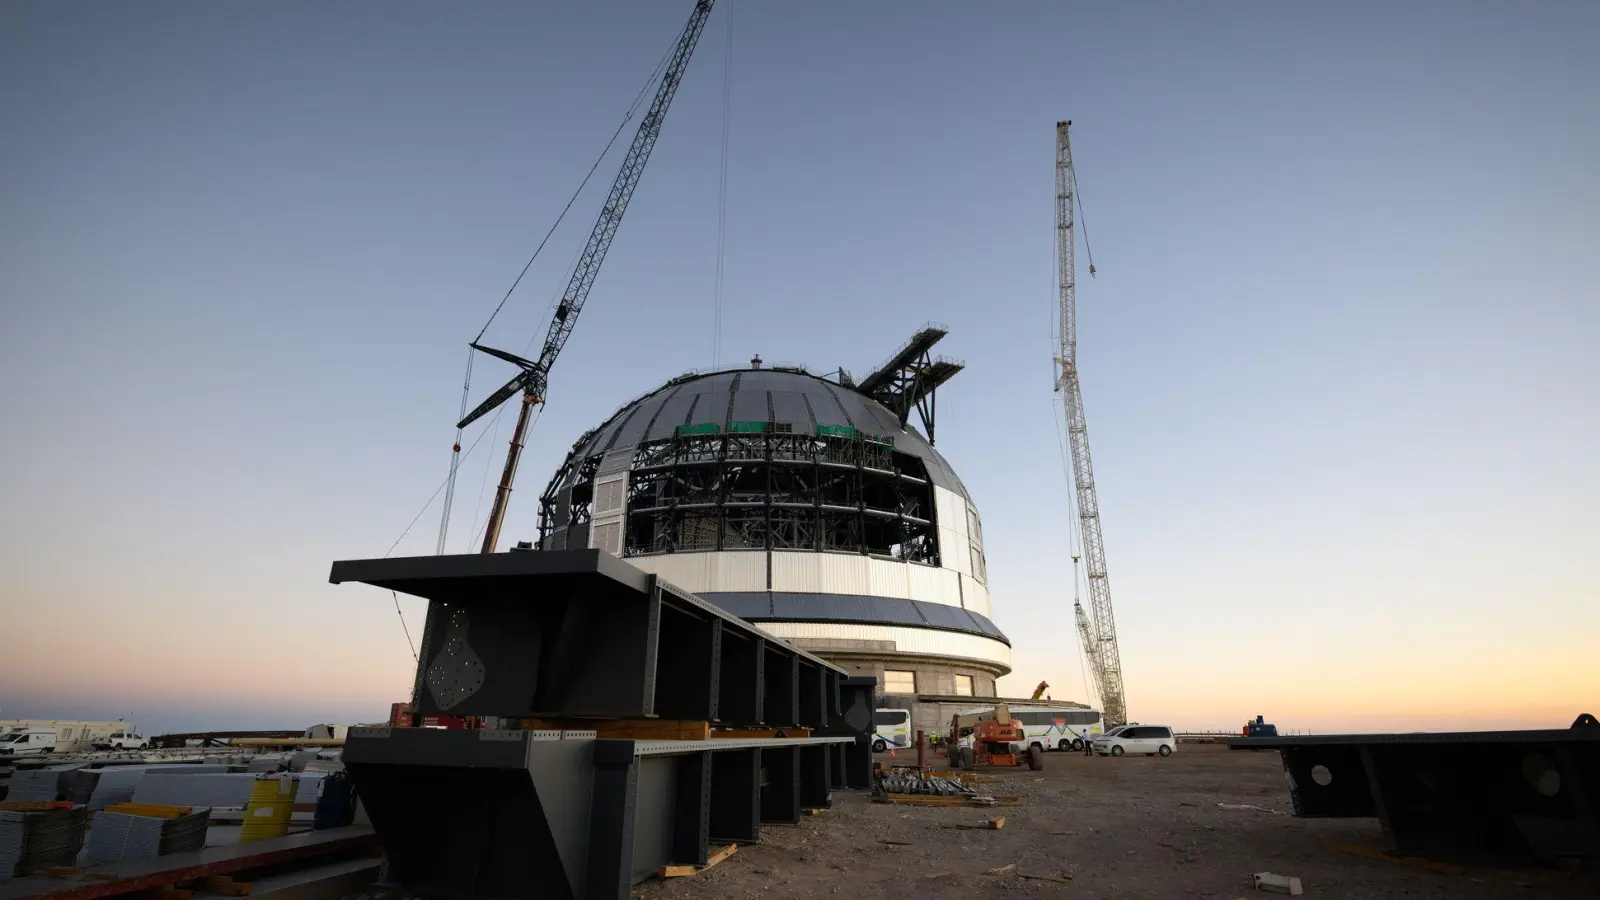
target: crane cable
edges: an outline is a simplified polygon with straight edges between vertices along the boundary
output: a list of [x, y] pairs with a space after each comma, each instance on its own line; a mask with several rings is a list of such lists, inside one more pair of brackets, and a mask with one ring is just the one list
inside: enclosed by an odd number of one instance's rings
[[720, 364], [722, 328], [727, 208], [727, 194], [731, 93], [731, 73], [733, 45], [732, 1], [725, 3], [726, 14], [721, 131], [721, 152], [718, 203], [718, 225], [714, 295], [713, 352], [712, 366], [716, 369]]
[[[635, 116], [651, 88], [661, 76], [672, 56], [674, 50], [670, 47], [661, 57], [610, 138], [512, 283], [471, 343], [478, 343], [498, 316], [589, 182], [601, 163], [606, 159], [620, 135]], [[460, 460], [460, 451], [463, 429], [458, 426], [452, 448], [452, 456], [446, 483], [447, 489], [435, 554], [442, 555], [445, 550], [453, 502], [455, 483]], [[467, 414], [475, 352], [469, 347], [468, 360], [465, 371], [459, 421]]]

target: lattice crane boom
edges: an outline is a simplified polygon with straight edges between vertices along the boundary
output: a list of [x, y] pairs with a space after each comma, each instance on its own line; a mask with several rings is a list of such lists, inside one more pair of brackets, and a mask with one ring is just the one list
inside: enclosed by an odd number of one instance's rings
[[1090, 606], [1090, 620], [1086, 623], [1078, 610], [1078, 625], [1107, 724], [1122, 724], [1128, 720], [1099, 511], [1076, 356], [1074, 225], [1074, 181], [1069, 136], [1070, 120], [1057, 123], [1056, 156], [1056, 217], [1060, 324], [1059, 377], [1057, 388], [1064, 400]]
[[484, 537], [482, 553], [494, 553], [525, 438], [531, 407], [544, 402], [550, 370], [570, 336], [603, 263], [658, 138], [666, 114], [713, 7], [714, 0], [698, 0], [666, 64], [652, 102], [642, 120], [552, 318], [538, 360], [529, 360], [474, 344], [474, 348], [518, 365], [522, 371], [469, 413], [456, 426], [461, 429], [491, 411], [519, 392], [524, 397]]

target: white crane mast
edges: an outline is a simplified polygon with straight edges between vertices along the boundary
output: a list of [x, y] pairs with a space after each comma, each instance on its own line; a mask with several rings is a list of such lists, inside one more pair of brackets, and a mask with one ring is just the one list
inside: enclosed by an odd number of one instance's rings
[[1064, 400], [1091, 613], [1086, 623], [1080, 609], [1075, 613], [1106, 723], [1112, 725], [1128, 722], [1101, 526], [1076, 355], [1074, 227], [1074, 181], [1069, 136], [1070, 120], [1057, 123], [1056, 156], [1056, 214], [1058, 277], [1060, 312], [1057, 390]]

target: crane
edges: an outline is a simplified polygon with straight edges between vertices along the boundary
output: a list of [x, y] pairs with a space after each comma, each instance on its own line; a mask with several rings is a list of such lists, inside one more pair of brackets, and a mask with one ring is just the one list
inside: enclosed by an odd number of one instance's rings
[[1075, 615], [1107, 725], [1124, 724], [1127, 716], [1120, 661], [1087, 428], [1076, 357], [1074, 226], [1075, 181], [1069, 138], [1070, 121], [1060, 121], [1056, 129], [1056, 225], [1060, 323], [1057, 391], [1061, 394], [1065, 407], [1083, 554], [1086, 565], [1091, 614], [1086, 618], [1080, 604], [1075, 601]]
[[485, 533], [481, 552], [487, 554], [495, 551], [533, 407], [544, 402], [550, 370], [572, 332], [661, 131], [663, 121], [713, 7], [714, 0], [698, 0], [669, 57], [652, 102], [640, 125], [553, 315], [539, 358], [534, 361], [472, 342], [472, 349], [514, 364], [522, 370], [459, 421], [456, 428], [463, 429], [520, 392], [523, 398]]

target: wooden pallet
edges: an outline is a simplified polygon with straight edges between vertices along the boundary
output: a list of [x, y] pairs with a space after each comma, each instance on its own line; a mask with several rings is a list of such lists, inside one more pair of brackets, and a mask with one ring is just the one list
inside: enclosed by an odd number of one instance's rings
[[709, 869], [733, 855], [737, 848], [735, 844], [712, 846], [706, 865], [669, 865], [660, 867], [656, 873], [659, 878], [670, 878], [692, 876]]

